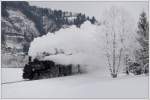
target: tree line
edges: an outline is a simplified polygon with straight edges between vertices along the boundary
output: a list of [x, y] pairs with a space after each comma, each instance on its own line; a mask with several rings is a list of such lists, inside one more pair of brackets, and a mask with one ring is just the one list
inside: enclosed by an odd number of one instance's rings
[[[36, 27], [38, 30], [42, 35], [47, 33], [47, 32], [43, 27], [43, 16], [45, 16], [49, 19], [54, 21], [57, 27], [56, 29], [52, 30], [52, 32], [56, 31], [62, 27], [64, 25], [75, 25], [79, 27], [80, 27], [80, 26], [84, 21], [89, 20], [93, 25], [96, 21], [96, 20], [94, 16], [91, 18], [90, 18], [84, 14], [80, 13], [74, 14], [71, 12], [64, 11], [60, 10], [55, 10], [55, 9], [53, 10], [49, 8], [41, 8], [34, 6], [30, 6], [28, 2], [22, 1], [2, 1], [2, 11], [1, 13], [3, 17], [7, 17], [9, 16], [9, 12], [8, 14], [7, 9], [19, 9], [22, 13], [26, 15], [26, 17], [33, 21], [34, 22]], [[70, 17], [74, 17], [76, 18], [71, 21], [68, 19]]]

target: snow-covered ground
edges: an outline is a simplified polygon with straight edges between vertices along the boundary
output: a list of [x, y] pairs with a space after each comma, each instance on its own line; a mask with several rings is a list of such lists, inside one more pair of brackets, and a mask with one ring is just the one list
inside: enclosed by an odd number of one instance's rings
[[118, 78], [114, 79], [111, 78], [108, 73], [104, 74], [106, 72], [102, 71], [98, 71], [93, 73], [86, 73], [69, 76], [56, 78], [46, 79], [31, 81], [21, 81], [22, 69], [20, 68], [2, 68], [2, 83], [9, 82], [15, 82], [17, 83], [2, 84], [2, 98], [148, 98], [148, 77], [146, 76], [134, 76], [132, 75], [128, 76], [124, 75], [120, 75]]

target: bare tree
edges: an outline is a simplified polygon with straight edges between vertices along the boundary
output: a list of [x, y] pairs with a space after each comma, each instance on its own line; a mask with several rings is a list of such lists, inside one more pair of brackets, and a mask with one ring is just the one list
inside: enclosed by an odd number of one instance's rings
[[106, 42], [105, 48], [108, 65], [111, 75], [114, 78], [116, 78], [118, 73], [120, 69], [121, 63], [122, 58], [123, 60], [123, 56], [122, 56], [124, 51], [128, 48], [125, 42], [127, 38], [126, 35], [126, 34], [130, 32], [128, 24], [129, 25], [130, 25], [127, 20], [128, 20], [128, 16], [127, 18], [125, 10], [121, 9], [119, 9], [116, 7], [112, 7], [107, 11], [105, 11], [104, 17], [106, 18], [102, 19], [105, 21], [103, 23], [104, 27], [105, 37], [106, 41], [105, 44]]

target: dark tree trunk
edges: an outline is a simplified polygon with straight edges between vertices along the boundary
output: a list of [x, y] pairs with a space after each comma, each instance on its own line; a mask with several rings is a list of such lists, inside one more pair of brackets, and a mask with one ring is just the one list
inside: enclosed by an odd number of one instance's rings
[[117, 78], [117, 74], [113, 73], [111, 74], [112, 78]]

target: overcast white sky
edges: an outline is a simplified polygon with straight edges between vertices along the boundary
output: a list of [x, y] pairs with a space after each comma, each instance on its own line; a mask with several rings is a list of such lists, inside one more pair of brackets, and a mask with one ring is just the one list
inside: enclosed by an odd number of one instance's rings
[[103, 14], [104, 9], [106, 9], [112, 6], [116, 6], [123, 7], [128, 12], [130, 13], [133, 18], [133, 19], [137, 20], [139, 16], [139, 15], [143, 10], [147, 12], [148, 14], [148, 2], [137, 1], [135, 2], [127, 1], [123, 2], [119, 2], [115, 1], [116, 2], [112, 2], [106, 1], [108, 2], [100, 1], [87, 1], [89, 2], [81, 1], [83, 2], [79, 1], [29, 1], [30, 5], [40, 6], [41, 7], [55, 9], [60, 9], [64, 11], [79, 12], [84, 13], [89, 16], [94, 16], [98, 19], [102, 18], [101, 17], [102, 12]]

